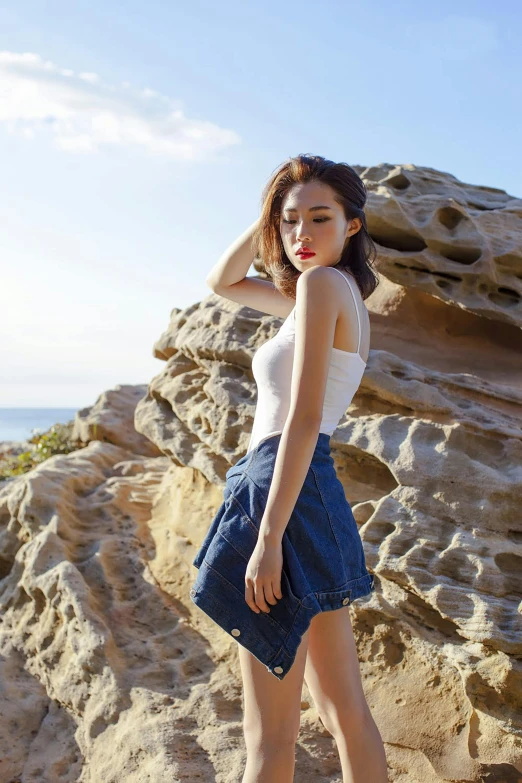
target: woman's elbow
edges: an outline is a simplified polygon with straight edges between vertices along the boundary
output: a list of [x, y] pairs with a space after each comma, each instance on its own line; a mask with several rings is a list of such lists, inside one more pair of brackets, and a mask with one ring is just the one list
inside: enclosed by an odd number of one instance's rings
[[322, 415], [315, 411], [311, 411], [295, 410], [289, 417], [291, 424], [299, 429], [318, 433], [320, 429], [322, 419]]

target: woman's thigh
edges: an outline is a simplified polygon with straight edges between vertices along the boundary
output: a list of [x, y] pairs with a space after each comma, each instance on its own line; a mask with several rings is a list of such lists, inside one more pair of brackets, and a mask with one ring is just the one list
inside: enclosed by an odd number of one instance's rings
[[266, 667], [245, 648], [238, 644], [239, 657], [243, 681], [244, 697], [244, 718], [243, 723], [246, 735], [257, 741], [273, 741], [277, 743], [295, 741], [299, 732], [302, 691], [310, 628], [303, 636], [294, 662], [286, 676], [281, 681], [268, 671]]
[[354, 721], [359, 721], [367, 714], [368, 708], [363, 689], [356, 646], [351, 623], [349, 605], [335, 610], [325, 611], [315, 615], [308, 630], [309, 636], [304, 678], [325, 727], [330, 731], [339, 727], [348, 726]]

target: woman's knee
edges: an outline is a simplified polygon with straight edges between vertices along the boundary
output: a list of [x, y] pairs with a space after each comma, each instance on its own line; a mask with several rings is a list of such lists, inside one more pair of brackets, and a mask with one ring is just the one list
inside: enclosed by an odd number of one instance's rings
[[318, 709], [319, 716], [321, 721], [329, 733], [336, 737], [340, 735], [344, 736], [349, 735], [354, 736], [360, 733], [364, 734], [373, 722], [373, 718], [366, 701], [358, 703], [342, 704], [337, 703], [331, 704], [329, 708]]
[[243, 729], [245, 740], [247, 747], [258, 749], [275, 750], [289, 746], [295, 746], [298, 736], [300, 728], [300, 719], [287, 713], [283, 720], [277, 720], [263, 721], [259, 717], [253, 718], [246, 716], [243, 721]]

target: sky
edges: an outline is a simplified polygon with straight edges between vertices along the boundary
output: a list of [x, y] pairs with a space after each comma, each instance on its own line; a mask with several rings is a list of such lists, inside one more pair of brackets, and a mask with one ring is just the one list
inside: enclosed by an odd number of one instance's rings
[[228, 246], [259, 216], [262, 189], [276, 168], [289, 157], [306, 152], [361, 166], [411, 163], [447, 171], [465, 182], [505, 189], [511, 196], [522, 197], [522, 167], [520, 151], [522, 9], [516, 1], [426, 3], [382, 0], [362, 2], [287, 0], [201, 2], [84, 0], [37, 2], [17, 0], [0, 7], [0, 407], [84, 407], [118, 384], [147, 384], [165, 365], [152, 355], [153, 344], [167, 328], [172, 308], [185, 308], [211, 295], [204, 278]]

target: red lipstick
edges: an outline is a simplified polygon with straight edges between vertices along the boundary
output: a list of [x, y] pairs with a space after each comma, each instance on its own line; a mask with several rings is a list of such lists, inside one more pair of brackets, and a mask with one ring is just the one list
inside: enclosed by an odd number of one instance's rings
[[315, 253], [305, 246], [303, 246], [296, 251], [296, 255], [298, 255], [302, 258], [305, 259], [313, 257]]

